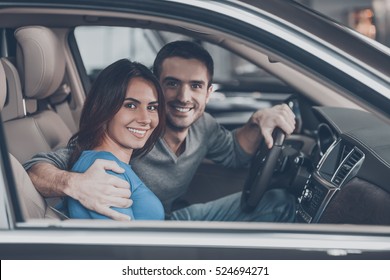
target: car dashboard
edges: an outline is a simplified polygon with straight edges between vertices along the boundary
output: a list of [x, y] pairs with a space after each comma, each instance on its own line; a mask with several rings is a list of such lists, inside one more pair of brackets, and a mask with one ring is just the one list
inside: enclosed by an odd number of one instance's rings
[[339, 223], [362, 224], [390, 224], [390, 176], [390, 126], [371, 114], [363, 111], [342, 108], [328, 107], [313, 107], [314, 113], [321, 122], [317, 136], [319, 152], [321, 157], [318, 163], [307, 179], [301, 195], [298, 199], [297, 216], [298, 222], [307, 223]]

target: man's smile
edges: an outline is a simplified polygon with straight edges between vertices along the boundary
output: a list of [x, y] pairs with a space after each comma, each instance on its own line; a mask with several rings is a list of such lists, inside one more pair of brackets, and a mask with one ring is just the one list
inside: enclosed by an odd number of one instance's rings
[[194, 108], [190, 107], [175, 107], [174, 105], [174, 109], [180, 112], [184, 112], [182, 113], [188, 112]]
[[195, 107], [192, 105], [181, 105], [176, 103], [175, 105], [175, 103], [171, 103], [170, 105], [169, 103], [169, 107], [173, 109], [175, 111], [182, 113], [187, 113], [194, 109]]

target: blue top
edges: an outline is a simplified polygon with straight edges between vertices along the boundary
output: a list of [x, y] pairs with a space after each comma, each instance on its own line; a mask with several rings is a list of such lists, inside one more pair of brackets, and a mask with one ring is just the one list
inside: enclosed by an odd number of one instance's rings
[[[135, 173], [132, 169], [130, 165], [121, 161], [111, 153], [104, 151], [93, 151], [89, 150], [83, 152], [72, 168], [72, 171], [83, 173], [94, 163], [96, 159], [101, 159], [112, 160], [118, 163], [119, 166], [123, 168], [125, 171], [122, 175], [109, 170], [105, 171], [129, 182], [131, 191], [131, 198], [133, 202], [132, 206], [128, 208], [121, 208], [111, 207], [115, 210], [126, 215], [130, 216], [132, 220], [164, 220], [164, 210], [161, 202], [151, 190], [145, 186], [145, 185]], [[70, 218], [89, 219], [109, 219], [109, 218], [94, 211], [87, 209], [78, 201], [68, 196], [68, 209]]]

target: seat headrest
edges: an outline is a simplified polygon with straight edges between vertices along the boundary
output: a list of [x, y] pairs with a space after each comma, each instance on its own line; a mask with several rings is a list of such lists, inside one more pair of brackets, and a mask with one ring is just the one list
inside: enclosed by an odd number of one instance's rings
[[2, 64], [0, 61], [0, 112], [3, 108], [6, 100], [7, 92], [7, 88], [6, 77], [4, 69]]
[[54, 93], [60, 86], [64, 77], [66, 63], [63, 49], [58, 38], [54, 32], [46, 27], [38, 26], [28, 26], [19, 28], [15, 32], [15, 36], [18, 45], [16, 57], [18, 69], [22, 85], [22, 89], [26, 98], [43, 99]]
[[2, 95], [0, 99], [5, 101], [0, 104], [2, 109], [1, 111], [2, 115], [2, 120], [3, 122], [14, 119], [24, 117], [25, 115], [25, 108], [22, 95], [21, 84], [18, 72], [16, 68], [12, 62], [8, 58], [2, 57], [0, 59], [0, 63], [3, 68], [5, 75], [6, 79], [6, 83], [1, 82], [1, 88], [6, 87], [3, 98], [3, 88], [1, 91], [1, 95]]

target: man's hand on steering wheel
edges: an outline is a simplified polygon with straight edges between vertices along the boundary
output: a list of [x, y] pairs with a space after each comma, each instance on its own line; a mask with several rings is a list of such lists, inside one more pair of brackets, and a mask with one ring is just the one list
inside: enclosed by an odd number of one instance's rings
[[257, 125], [260, 129], [263, 138], [267, 147], [270, 149], [272, 148], [274, 141], [272, 136], [273, 130], [277, 127], [284, 131], [285, 134], [289, 135], [294, 132], [295, 126], [295, 115], [287, 104], [280, 104], [275, 106], [261, 110], [256, 111], [251, 117], [250, 122]]
[[249, 212], [254, 210], [265, 192], [268, 188], [271, 179], [277, 162], [282, 150], [285, 137], [293, 132], [295, 128], [295, 115], [286, 104], [281, 104], [265, 110], [257, 111], [251, 118], [250, 122], [257, 124], [260, 128], [263, 137], [251, 162], [250, 171], [244, 186], [241, 199], [241, 207], [244, 212]]

